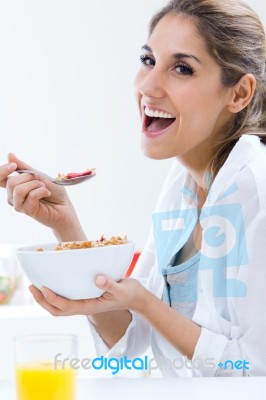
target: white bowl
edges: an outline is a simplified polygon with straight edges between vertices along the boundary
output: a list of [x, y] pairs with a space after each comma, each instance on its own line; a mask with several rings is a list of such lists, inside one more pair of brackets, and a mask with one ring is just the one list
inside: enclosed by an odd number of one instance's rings
[[[22, 247], [17, 249], [16, 254], [25, 273], [29, 280], [39, 289], [43, 286], [47, 287], [59, 295], [69, 299], [82, 299], [99, 297], [104, 292], [95, 286], [95, 279], [97, 275], [102, 274], [110, 276], [113, 280], [118, 281], [124, 276], [132, 260], [135, 246], [133, 242], [129, 242], [124, 244], [100, 247], [57, 251], [54, 250], [58, 243], [41, 244]], [[36, 251], [40, 247], [45, 251]]]

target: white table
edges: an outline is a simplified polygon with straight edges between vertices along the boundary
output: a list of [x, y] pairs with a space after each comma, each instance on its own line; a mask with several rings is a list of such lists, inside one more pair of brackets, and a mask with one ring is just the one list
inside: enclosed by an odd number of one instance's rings
[[[78, 381], [78, 396], [77, 400], [86, 400], [90, 399], [107, 400], [146, 400], [150, 399], [155, 400], [169, 399], [192, 400], [259, 400], [265, 398], [266, 388], [266, 377], [257, 377], [255, 378], [196, 378], [174, 379], [121, 379], [117, 378], [111, 379], [83, 379]], [[15, 383], [11, 380], [0, 380], [0, 398], [4, 400], [15, 400]]]

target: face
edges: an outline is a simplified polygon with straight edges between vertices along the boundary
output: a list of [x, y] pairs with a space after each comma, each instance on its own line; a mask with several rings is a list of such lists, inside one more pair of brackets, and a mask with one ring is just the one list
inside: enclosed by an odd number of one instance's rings
[[232, 116], [227, 109], [228, 102], [231, 98], [232, 90], [221, 85], [221, 69], [212, 56], [208, 53], [203, 39], [199, 34], [194, 22], [177, 15], [167, 15], [161, 19], [148, 39], [148, 43], [142, 47], [141, 66], [135, 81], [136, 94], [142, 121], [142, 149], [145, 155], [154, 159], [163, 159], [177, 156], [182, 162], [192, 160], [204, 163], [209, 156], [211, 146], [222, 133]]

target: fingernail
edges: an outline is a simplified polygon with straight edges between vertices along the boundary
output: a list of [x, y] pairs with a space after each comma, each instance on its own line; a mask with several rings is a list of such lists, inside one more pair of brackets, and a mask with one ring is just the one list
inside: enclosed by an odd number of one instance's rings
[[12, 162], [12, 163], [7, 164], [7, 170], [10, 171], [14, 171], [17, 167], [16, 163]]
[[96, 284], [100, 286], [101, 286], [105, 285], [106, 281], [106, 278], [103, 276], [98, 276], [96, 279]]
[[32, 293], [32, 288], [33, 290], [32, 286], [29, 286], [28, 288], [31, 293]]
[[44, 287], [40, 287], [42, 288], [40, 289], [42, 293], [45, 298], [47, 297], [46, 289]]

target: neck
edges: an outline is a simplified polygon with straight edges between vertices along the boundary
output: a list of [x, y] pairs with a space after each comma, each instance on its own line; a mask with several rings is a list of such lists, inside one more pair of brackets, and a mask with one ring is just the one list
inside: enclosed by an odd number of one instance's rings
[[198, 187], [198, 188], [206, 190], [209, 185], [209, 180], [210, 176], [208, 171], [208, 167], [212, 157], [210, 150], [203, 149], [194, 149], [188, 153], [181, 155], [177, 157], [178, 161], [183, 165], [191, 176], [192, 176]]
[[206, 200], [208, 194], [208, 190], [210, 185], [210, 179], [211, 179], [209, 170], [208, 170], [210, 162], [212, 158], [213, 154], [212, 148], [213, 148], [212, 144], [208, 140], [208, 143], [202, 143], [195, 148], [189, 152], [181, 155], [177, 157], [178, 161], [185, 167], [188, 172], [192, 177], [196, 183], [197, 187], [197, 195], [199, 200], [198, 207], [201, 208]]

